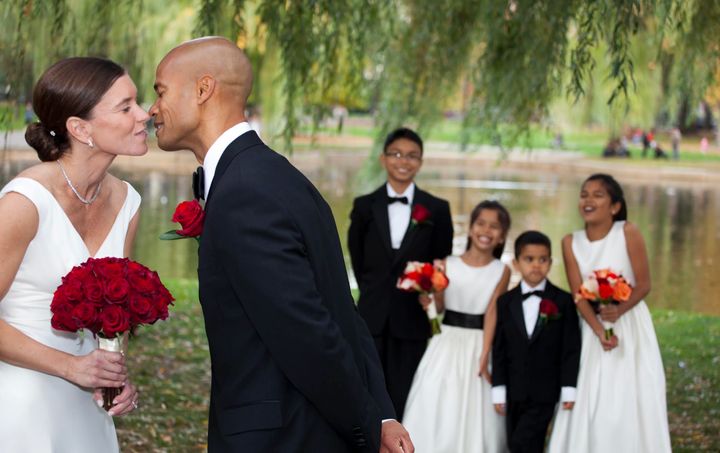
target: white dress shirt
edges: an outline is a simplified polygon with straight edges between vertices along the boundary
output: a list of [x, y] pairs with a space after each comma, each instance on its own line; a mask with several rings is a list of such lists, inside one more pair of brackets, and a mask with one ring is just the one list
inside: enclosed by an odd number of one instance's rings
[[[529, 339], [531, 337], [539, 317], [539, 310], [541, 299], [538, 295], [533, 295], [522, 301], [524, 324]], [[505, 404], [507, 400], [506, 391], [506, 386], [494, 386], [492, 389], [492, 400], [493, 404]], [[561, 387], [560, 402], [574, 402], [576, 398], [576, 387]], [[545, 291], [547, 281], [545, 278], [541, 283], [534, 287], [530, 287], [523, 279], [520, 283], [522, 295], [533, 291]]]
[[399, 194], [395, 192], [389, 183], [386, 183], [387, 195], [390, 197], [400, 197], [405, 196], [408, 200], [408, 204], [404, 204], [400, 202], [396, 202], [388, 205], [388, 215], [390, 230], [391, 245], [393, 249], [399, 249], [410, 222], [411, 210], [414, 194], [415, 184], [411, 183], [403, 193]]
[[241, 122], [228, 129], [220, 135], [210, 147], [203, 161], [204, 181], [204, 199], [207, 200], [210, 189], [218, 163], [225, 149], [236, 139], [245, 133], [252, 130], [248, 122]]

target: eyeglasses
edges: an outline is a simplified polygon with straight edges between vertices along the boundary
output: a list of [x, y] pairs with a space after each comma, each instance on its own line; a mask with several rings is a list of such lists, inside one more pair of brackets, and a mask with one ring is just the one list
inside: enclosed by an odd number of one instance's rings
[[394, 152], [384, 152], [385, 156], [398, 160], [406, 160], [410, 162], [416, 163], [422, 161], [422, 155], [417, 153], [412, 153], [404, 154], [398, 151]]

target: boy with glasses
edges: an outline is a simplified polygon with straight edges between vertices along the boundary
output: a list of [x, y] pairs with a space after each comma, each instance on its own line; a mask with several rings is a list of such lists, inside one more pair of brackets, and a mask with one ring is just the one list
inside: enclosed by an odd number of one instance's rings
[[400, 128], [388, 134], [380, 160], [387, 173], [387, 182], [372, 193], [356, 198], [351, 213], [351, 223], [348, 234], [348, 245], [353, 269], [360, 291], [358, 307], [372, 334], [383, 366], [387, 388], [396, 410], [398, 419], [401, 419], [413, 376], [431, 335], [430, 325], [416, 293], [403, 292], [396, 288], [396, 283], [408, 261], [434, 262], [451, 254], [453, 233], [449, 203], [422, 190], [415, 185], [414, 179], [422, 165], [423, 143], [418, 134], [408, 128]]

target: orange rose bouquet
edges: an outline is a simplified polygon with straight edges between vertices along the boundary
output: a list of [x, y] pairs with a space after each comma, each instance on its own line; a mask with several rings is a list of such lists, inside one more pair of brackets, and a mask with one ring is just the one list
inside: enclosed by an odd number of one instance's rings
[[[577, 297], [588, 300], [596, 309], [600, 305], [617, 304], [627, 302], [632, 292], [632, 288], [625, 278], [620, 274], [609, 269], [594, 270], [581, 285]], [[605, 330], [605, 339], [608, 340], [614, 335], [613, 324], [602, 320]]]
[[440, 324], [438, 317], [437, 308], [433, 296], [433, 292], [443, 290], [448, 287], [449, 281], [446, 275], [429, 263], [412, 261], [407, 263], [406, 267], [402, 275], [399, 277], [396, 285], [398, 289], [409, 292], [415, 292], [428, 295], [431, 301], [426, 310], [427, 315], [431, 326], [433, 335], [441, 332]]

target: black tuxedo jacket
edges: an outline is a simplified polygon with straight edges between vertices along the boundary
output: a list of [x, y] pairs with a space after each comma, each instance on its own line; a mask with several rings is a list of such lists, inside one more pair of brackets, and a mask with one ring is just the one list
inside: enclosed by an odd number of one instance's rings
[[497, 325], [493, 344], [492, 367], [492, 386], [507, 385], [507, 402], [521, 402], [525, 401], [551, 403], [558, 401], [562, 386], [576, 386], [581, 346], [578, 315], [571, 295], [547, 281], [544, 299], [551, 299], [559, 307], [560, 319], [549, 319], [544, 324], [539, 317], [532, 335], [528, 339], [522, 306], [522, 295], [520, 285], [498, 298], [497, 307]]
[[404, 292], [397, 289], [396, 284], [408, 261], [430, 262], [450, 255], [452, 248], [453, 229], [449, 205], [447, 201], [433, 196], [416, 186], [412, 205], [423, 204], [430, 212], [429, 223], [409, 227], [398, 250], [394, 251], [391, 246], [386, 184], [373, 192], [355, 199], [351, 215], [351, 223], [348, 234], [348, 245], [353, 269], [360, 291], [358, 307], [373, 335], [380, 335], [387, 322], [389, 331], [395, 337], [409, 339], [424, 339], [432, 335], [426, 313], [418, 302], [417, 294]]
[[353, 302], [332, 211], [313, 185], [283, 157], [265, 146], [253, 131], [237, 138], [222, 154], [205, 207], [206, 215], [199, 251], [199, 288], [212, 364], [212, 382], [207, 449], [211, 452], [379, 451], [381, 420], [395, 415], [384, 385], [381, 367], [372, 339]]

